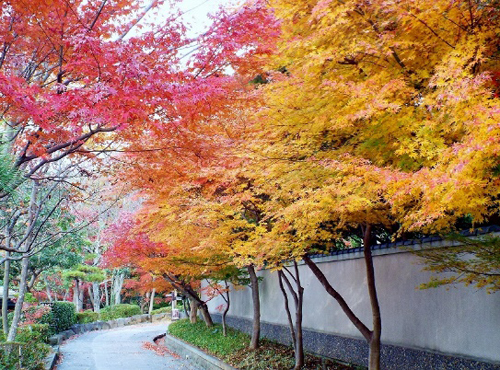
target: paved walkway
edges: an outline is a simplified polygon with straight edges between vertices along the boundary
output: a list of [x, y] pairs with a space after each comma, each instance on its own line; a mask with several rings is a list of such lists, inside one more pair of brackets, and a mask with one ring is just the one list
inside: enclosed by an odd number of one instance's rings
[[88, 332], [65, 342], [60, 348], [62, 359], [56, 370], [145, 370], [168, 369], [197, 370], [197, 368], [175, 355], [152, 350], [156, 347], [152, 341], [155, 336], [165, 333], [168, 323], [155, 323], [127, 326], [108, 330]]

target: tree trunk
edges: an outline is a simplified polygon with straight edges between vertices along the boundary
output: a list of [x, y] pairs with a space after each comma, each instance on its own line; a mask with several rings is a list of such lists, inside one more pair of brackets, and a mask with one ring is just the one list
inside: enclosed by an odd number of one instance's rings
[[226, 317], [228, 312], [230, 308], [230, 298], [229, 287], [226, 280], [225, 284], [226, 292], [225, 291], [226, 297], [225, 299], [226, 303], [226, 307], [222, 315], [222, 316], [223, 336], [226, 337], [227, 335], [227, 330]]
[[92, 290], [92, 285], [89, 285], [87, 289], [88, 291], [89, 298], [92, 306], [93, 311], [95, 311], [95, 309], [94, 296]]
[[94, 312], [99, 313], [100, 311], [100, 306], [101, 300], [99, 284], [100, 283], [94, 282], [92, 284], [93, 298]]
[[364, 233], [364, 257], [367, 274], [367, 282], [372, 314], [373, 329], [369, 343], [369, 370], [379, 370], [380, 368], [381, 320], [381, 316], [375, 281], [375, 275], [373, 262], [373, 258], [371, 250], [371, 225], [366, 225]]
[[33, 227], [37, 217], [36, 214], [36, 202], [39, 184], [35, 181], [32, 189], [28, 214], [27, 238], [24, 244], [23, 253], [23, 257], [21, 260], [21, 272], [18, 298], [15, 306], [14, 315], [7, 337], [7, 341], [14, 341], [16, 336], [21, 314], [21, 312], [24, 301], [26, 291], [29, 268], [29, 257], [28, 255], [30, 251], [34, 237], [33, 232]]
[[[280, 271], [278, 272], [279, 276], [279, 282], [285, 301], [285, 306], [292, 335], [292, 339], [294, 347], [295, 361], [295, 365], [294, 369], [301, 369], [304, 364], [303, 335], [302, 326], [303, 312], [303, 293], [304, 289], [301, 285], [300, 276], [297, 263], [294, 261], [294, 275], [285, 267]], [[293, 298], [295, 305], [295, 325], [293, 322], [289, 308], [288, 297], [285, 289], [283, 285], [283, 281], [285, 282], [289, 291]], [[295, 288], [294, 288], [284, 271], [290, 274], [291, 277], [295, 283]]]
[[247, 269], [250, 276], [250, 283], [252, 291], [253, 315], [253, 324], [251, 340], [249, 348], [255, 350], [259, 347], [260, 331], [260, 301], [259, 292], [258, 279], [253, 265], [248, 265]]
[[79, 279], [75, 279], [75, 285], [73, 291], [73, 302], [75, 305], [76, 312], [80, 312], [82, 311], [83, 301], [83, 297], [82, 290], [80, 286], [80, 282]]
[[190, 323], [194, 323], [193, 324], [197, 322], [197, 313], [198, 315], [197, 303], [193, 298], [189, 297], [190, 304], [189, 315]]
[[364, 238], [364, 258], [367, 275], [367, 284], [372, 314], [373, 330], [369, 329], [355, 314], [344, 299], [331, 285], [326, 277], [313, 261], [307, 256], [302, 257], [304, 261], [327, 291], [339, 304], [341, 308], [350, 320], [363, 336], [369, 345], [369, 370], [380, 370], [380, 357], [381, 317], [375, 282], [375, 278], [372, 254], [371, 251], [371, 225], [366, 225], [363, 230]]
[[153, 288], [151, 292], [149, 306], [148, 314], [151, 315], [153, 310], [155, 294], [155, 288]]
[[198, 309], [199, 309], [201, 313], [205, 323], [207, 327], [213, 327], [213, 322], [207, 306], [206, 303], [202, 302], [203, 303], [198, 303]]
[[106, 306], [107, 308], [110, 304], [110, 303], [108, 291], [108, 286], [107, 288], [108, 282], [105, 282], [104, 285], [104, 290]]
[[283, 282], [284, 278], [284, 274], [282, 270], [278, 270], [279, 285], [284, 299], [285, 309], [286, 315], [287, 313], [287, 318], [291, 335], [293, 348], [297, 347], [296, 346], [296, 341], [295, 330], [290, 310], [288, 296], [284, 287]]
[[33, 269], [32, 274], [32, 275], [30, 279], [28, 284], [27, 285], [27, 290], [30, 291], [33, 287], [37, 279], [38, 275], [38, 273], [37, 275]]
[[196, 303], [192, 305], [191, 310], [193, 310], [196, 306], [200, 311], [207, 327], [213, 327], [213, 322], [207, 306], [205, 302], [201, 300], [197, 293], [188, 283], [184, 283], [178, 280], [173, 276], [167, 273], [163, 275], [165, 279], [171, 283], [172, 287], [180, 291], [191, 299]]
[[79, 290], [79, 295], [78, 299], [80, 306], [80, 311], [78, 312], [82, 312], [84, 309], [84, 298], [85, 290], [82, 285]]
[[[10, 272], [10, 261], [11, 260], [7, 259], [4, 264], [4, 278], [3, 285], [2, 308], [2, 320], [3, 330], [4, 334], [7, 334], [9, 329], [8, 326], [8, 300]], [[10, 256], [10, 252], [6, 252], [6, 256], [8, 257]]]
[[297, 263], [298, 262], [294, 261], [295, 273], [298, 299], [296, 309], [296, 336], [295, 359], [295, 369], [301, 369], [303, 366], [305, 361], [304, 357], [303, 342], [303, 332], [302, 328], [303, 310], [303, 295], [304, 289], [301, 285]]
[[116, 273], [113, 278], [112, 295], [112, 305], [116, 305], [121, 303], [121, 292], [124, 280], [124, 274], [122, 273]]
[[47, 292], [47, 297], [49, 301], [50, 302], [52, 302], [53, 301], [51, 292], [50, 288], [49, 283], [46, 276], [44, 275], [43, 274], [43, 279], [45, 284], [46, 294]]
[[189, 298], [186, 298], [186, 296], [184, 296], [182, 301], [183, 305], [183, 308], [184, 312], [188, 318], [190, 316], [191, 308], [191, 306]]
[[11, 342], [15, 340], [20, 319], [21, 316], [21, 312], [24, 301], [26, 291], [27, 283], [27, 279], [29, 263], [29, 257], [23, 257], [21, 264], [21, 274], [19, 288], [19, 293], [17, 301], [15, 306], [14, 315], [7, 337], [7, 341]]

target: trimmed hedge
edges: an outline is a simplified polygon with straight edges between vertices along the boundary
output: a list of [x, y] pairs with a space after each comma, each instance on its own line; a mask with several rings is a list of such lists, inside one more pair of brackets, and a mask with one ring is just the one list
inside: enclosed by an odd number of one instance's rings
[[50, 304], [51, 308], [51, 312], [43, 317], [41, 321], [45, 323], [49, 324], [52, 333], [58, 333], [66, 330], [76, 323], [77, 317], [76, 319], [75, 305], [70, 302], [53, 302]]
[[104, 307], [100, 312], [100, 319], [104, 321], [117, 319], [118, 318], [123, 318], [142, 314], [140, 307], [136, 305], [126, 304], [120, 304], [118, 305]]
[[99, 320], [99, 313], [98, 313], [91, 311], [86, 311], [82, 312], [76, 313], [77, 323], [82, 324], [94, 322]]
[[169, 305], [168, 307], [164, 307], [157, 309], [152, 310], [151, 314], [158, 314], [167, 313], [171, 313], [172, 308]]

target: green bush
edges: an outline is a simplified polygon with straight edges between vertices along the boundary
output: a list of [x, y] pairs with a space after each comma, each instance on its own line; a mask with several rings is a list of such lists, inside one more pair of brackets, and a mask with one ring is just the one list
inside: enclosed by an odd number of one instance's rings
[[25, 294], [24, 301], [28, 303], [37, 303], [38, 301], [33, 295], [32, 293], [26, 292]]
[[135, 305], [127, 304], [118, 304], [120, 305], [109, 306], [101, 309], [100, 315], [100, 319], [105, 321], [119, 318], [123, 318], [141, 314], [141, 310], [139, 306]]
[[82, 312], [76, 313], [77, 323], [82, 324], [94, 322], [98, 320], [99, 320], [99, 313], [98, 313], [91, 311], [84, 311], [86, 312]]
[[168, 302], [163, 302], [156, 304], [155, 302], [153, 305], [153, 309], [156, 310], [161, 308], [170, 307], [171, 307], [171, 303], [170, 301]]
[[18, 329], [16, 337], [16, 341], [25, 343], [36, 342], [47, 343], [50, 335], [50, 328], [48, 324], [33, 324], [28, 326], [20, 327]]
[[16, 342], [7, 343], [5, 342], [0, 344], [0, 368], [5, 369], [15, 369], [20, 368], [33, 370], [44, 369], [44, 360], [49, 352], [50, 347], [45, 342], [49, 339], [49, 324], [34, 324], [27, 326], [18, 328], [16, 338]]
[[172, 308], [170, 306], [168, 307], [163, 307], [158, 309], [152, 310], [152, 314], [158, 314], [167, 313], [171, 313]]
[[41, 322], [49, 324], [52, 333], [58, 333], [66, 330], [76, 323], [75, 305], [70, 302], [52, 302], [51, 305], [51, 312], [42, 318]]

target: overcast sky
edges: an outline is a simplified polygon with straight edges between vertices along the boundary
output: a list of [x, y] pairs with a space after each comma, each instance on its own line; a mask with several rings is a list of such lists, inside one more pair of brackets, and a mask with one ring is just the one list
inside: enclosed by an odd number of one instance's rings
[[229, 6], [234, 6], [234, 4], [239, 2], [236, 0], [182, 0], [178, 7], [185, 13], [184, 20], [190, 24], [192, 28], [192, 35], [200, 34], [206, 30], [210, 24], [210, 20], [207, 16], [208, 13], [215, 13], [220, 5]]

